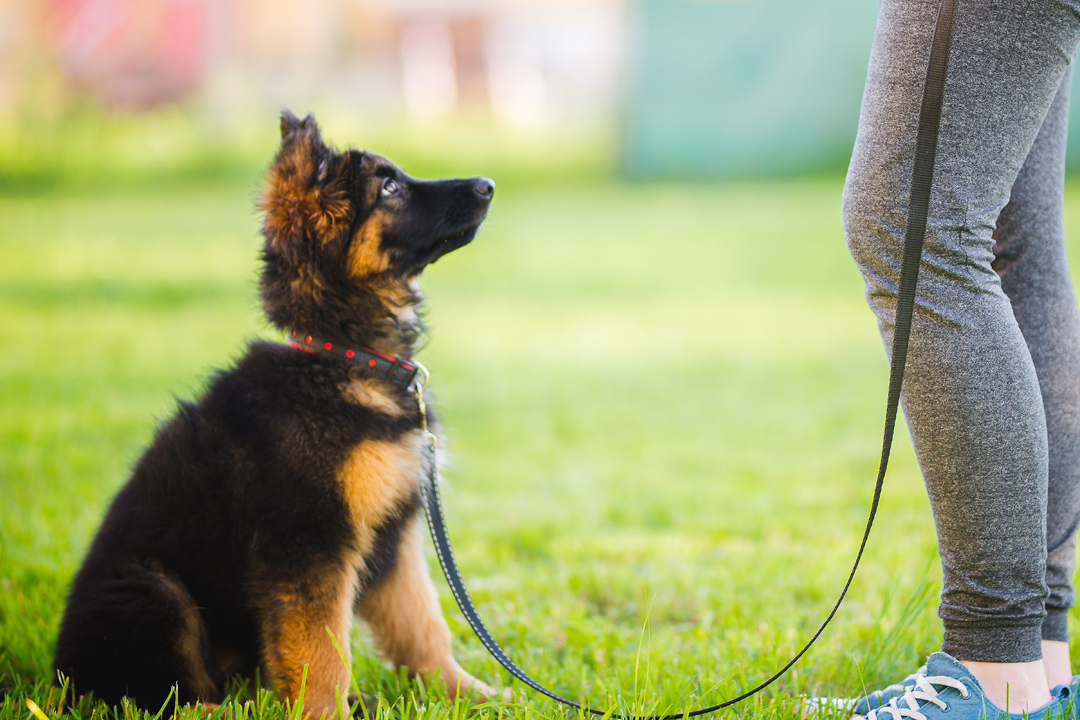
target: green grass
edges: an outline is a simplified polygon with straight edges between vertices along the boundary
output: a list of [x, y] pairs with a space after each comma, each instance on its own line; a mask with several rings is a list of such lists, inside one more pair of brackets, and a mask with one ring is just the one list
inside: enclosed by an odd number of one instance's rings
[[[264, 111], [249, 117], [214, 118], [191, 107], [168, 106], [136, 114], [110, 114], [88, 106], [57, 119], [19, 118], [0, 124], [0, 194], [11, 197], [73, 192], [86, 195], [159, 193], [227, 184], [237, 188], [252, 188], [279, 144], [278, 118]], [[595, 181], [609, 176], [615, 161], [618, 135], [608, 122], [599, 121], [549, 129], [541, 134], [512, 133], [489, 116], [464, 114], [450, 119], [425, 122], [389, 115], [361, 114], [325, 103], [312, 107], [295, 107], [297, 113], [315, 112], [326, 141], [339, 146], [351, 145], [384, 151], [410, 173], [424, 178], [476, 173], [478, 167], [499, 180], [500, 189]]]
[[[639, 711], [666, 711], [723, 700], [767, 677], [795, 652], [825, 617], [848, 572], [868, 510], [880, 439], [888, 365], [839, 228], [839, 179], [715, 186], [595, 184], [500, 193], [485, 229], [471, 246], [442, 260], [426, 273], [431, 338], [419, 357], [428, 365], [453, 457], [445, 497], [454, 546], [474, 599], [504, 648], [527, 671], [567, 696]], [[255, 290], [258, 225], [251, 188], [0, 198], [0, 667], [0, 720], [26, 720], [29, 696], [53, 719], [61, 713], [59, 691], [49, 689], [51, 656], [65, 592], [109, 499], [176, 400], [197, 394], [210, 370], [239, 357], [248, 338], [273, 335], [260, 316]], [[935, 611], [939, 572], [928, 504], [906, 434], [901, 427], [877, 525], [850, 596], [818, 645], [774, 687], [723, 716], [790, 718], [792, 697], [809, 693], [852, 694], [902, 677], [941, 642]], [[447, 703], [382, 665], [360, 627], [352, 638], [356, 687], [380, 695], [386, 717], [464, 718], [468, 705]], [[440, 578], [438, 583], [461, 663], [481, 678], [514, 685], [470, 633]], [[264, 691], [236, 688], [256, 703], [233, 706], [234, 717], [283, 718], [291, 711]], [[561, 717], [564, 711], [532, 693], [524, 705], [473, 711], [486, 715]], [[62, 708], [78, 717], [143, 717], [130, 707], [114, 711], [85, 702]], [[1069, 218], [1080, 217], [1080, 189], [1069, 188]]]

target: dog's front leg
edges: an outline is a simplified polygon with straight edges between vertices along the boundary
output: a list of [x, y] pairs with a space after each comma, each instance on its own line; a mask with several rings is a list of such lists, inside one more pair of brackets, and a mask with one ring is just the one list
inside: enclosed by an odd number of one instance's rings
[[437, 670], [450, 698], [474, 693], [484, 699], [496, 699], [501, 696], [494, 688], [476, 679], [461, 668], [451, 653], [451, 633], [441, 611], [437, 593], [429, 574], [423, 551], [422, 525], [418, 516], [410, 520], [402, 535], [395, 567], [381, 583], [364, 594], [356, 608], [358, 615], [369, 624], [375, 644], [383, 655], [397, 667], [406, 666], [412, 674], [419, 673], [431, 677]]
[[278, 691], [294, 703], [299, 699], [302, 683], [304, 687], [304, 716], [313, 720], [330, 717], [336, 712], [338, 695], [345, 697], [349, 693], [351, 660], [349, 630], [352, 618], [351, 609], [356, 589], [356, 569], [343, 562], [340, 567], [325, 567], [306, 570], [301, 578], [262, 584], [260, 595], [263, 670]]

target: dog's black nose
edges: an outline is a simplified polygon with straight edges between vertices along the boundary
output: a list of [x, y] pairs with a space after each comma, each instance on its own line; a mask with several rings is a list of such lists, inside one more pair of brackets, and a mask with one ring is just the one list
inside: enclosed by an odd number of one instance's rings
[[487, 178], [479, 178], [474, 181], [473, 190], [478, 196], [484, 199], [489, 199], [493, 196], [494, 190], [494, 182]]

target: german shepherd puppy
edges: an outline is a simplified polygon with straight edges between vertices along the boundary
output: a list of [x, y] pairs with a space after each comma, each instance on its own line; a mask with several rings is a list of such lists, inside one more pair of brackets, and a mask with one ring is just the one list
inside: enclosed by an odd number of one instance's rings
[[421, 327], [415, 309], [422, 298], [416, 280], [425, 266], [472, 241], [487, 213], [495, 185], [485, 178], [426, 181], [412, 178], [382, 156], [354, 149], [339, 153], [323, 143], [313, 115], [301, 120], [287, 110], [281, 117], [281, 147], [269, 171], [262, 199], [264, 245], [261, 291], [266, 316], [289, 335], [290, 345], [255, 341], [233, 369], [218, 372], [197, 404], [182, 402], [176, 415], [164, 424], [113, 502], [71, 588], [58, 639], [54, 669], [72, 679], [75, 688], [116, 704], [126, 695], [144, 708], [157, 709], [176, 685], [180, 702], [221, 703], [224, 683], [232, 674], [260, 672], [284, 697], [297, 701], [306, 666], [305, 711], [312, 717], [335, 712], [337, 693], [349, 693], [349, 629], [354, 613], [369, 624], [375, 643], [389, 661], [414, 673], [439, 674], [451, 696], [459, 690], [489, 698], [495, 691], [463, 671], [451, 654], [450, 637], [422, 550], [419, 489], [429, 469], [414, 383], [418, 367], [410, 361]]

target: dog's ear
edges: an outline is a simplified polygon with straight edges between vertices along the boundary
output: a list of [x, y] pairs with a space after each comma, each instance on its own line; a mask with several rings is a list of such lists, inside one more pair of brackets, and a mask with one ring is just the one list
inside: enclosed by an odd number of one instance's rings
[[281, 113], [280, 122], [280, 126], [281, 138], [284, 140], [288, 138], [298, 130], [301, 122], [291, 110], [286, 109]]
[[287, 109], [282, 112], [280, 120], [280, 129], [283, 147], [286, 145], [301, 139], [311, 140], [314, 144], [321, 144], [321, 135], [314, 115], [310, 112], [305, 118], [299, 119], [291, 110]]
[[340, 157], [323, 143], [315, 117], [309, 114], [302, 120], [286, 109], [281, 115], [280, 125], [282, 137], [281, 146], [266, 176], [266, 183], [260, 205], [265, 214], [264, 229], [270, 247], [281, 248], [289, 244], [313, 241], [325, 243], [336, 237], [347, 226], [350, 206], [342, 179], [334, 174], [342, 165]]
[[309, 176], [313, 171], [330, 153], [322, 141], [320, 131], [314, 115], [309, 113], [305, 118], [300, 119], [289, 110], [284, 110], [280, 117], [281, 145], [271, 170], [281, 173]]

